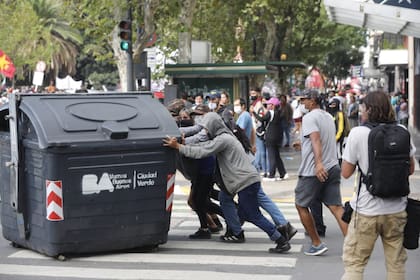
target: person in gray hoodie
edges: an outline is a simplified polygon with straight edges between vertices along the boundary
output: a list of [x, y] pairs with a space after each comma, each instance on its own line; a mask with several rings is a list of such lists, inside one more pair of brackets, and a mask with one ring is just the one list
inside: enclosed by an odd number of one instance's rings
[[258, 197], [258, 193], [261, 187], [261, 182], [260, 177], [257, 171], [250, 161], [240, 142], [236, 138], [231, 131], [227, 128], [222, 119], [217, 113], [210, 112], [205, 115], [202, 121], [202, 126], [208, 131], [209, 140], [195, 145], [181, 145], [174, 136], [163, 139], [164, 146], [176, 149], [183, 155], [187, 157], [199, 159], [211, 155], [215, 155], [219, 166], [222, 179], [225, 184], [227, 192], [232, 195], [238, 194], [238, 214], [241, 219], [252, 223], [267, 233], [271, 240], [276, 242], [278, 246], [269, 249], [269, 252], [278, 253], [289, 251], [291, 247], [286, 237], [282, 236], [273, 223], [272, 223], [263, 216], [259, 208]]

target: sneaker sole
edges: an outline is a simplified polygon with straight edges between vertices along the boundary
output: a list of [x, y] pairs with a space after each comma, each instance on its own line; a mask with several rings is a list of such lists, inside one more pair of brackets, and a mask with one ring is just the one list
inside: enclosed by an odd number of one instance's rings
[[281, 248], [280, 249], [272, 248], [269, 249], [269, 253], [283, 253], [288, 252], [291, 248], [290, 243], [287, 247]]
[[240, 239], [236, 240], [226, 239], [220, 239], [220, 241], [222, 241], [224, 243], [245, 243], [245, 240]]
[[305, 255], [312, 256], [318, 256], [323, 254], [329, 250], [327, 249], [329, 248], [325, 247], [320, 250], [313, 253], [308, 252], [304, 252]]

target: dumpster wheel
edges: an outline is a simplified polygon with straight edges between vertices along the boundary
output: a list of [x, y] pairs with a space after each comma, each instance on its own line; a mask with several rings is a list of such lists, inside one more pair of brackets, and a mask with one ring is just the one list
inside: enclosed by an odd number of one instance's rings
[[20, 245], [14, 242], [11, 242], [10, 245], [15, 248], [22, 248]]
[[64, 261], [63, 262], [67, 260], [67, 257], [63, 255], [59, 254], [61, 255], [57, 255], [55, 258], [60, 261]]

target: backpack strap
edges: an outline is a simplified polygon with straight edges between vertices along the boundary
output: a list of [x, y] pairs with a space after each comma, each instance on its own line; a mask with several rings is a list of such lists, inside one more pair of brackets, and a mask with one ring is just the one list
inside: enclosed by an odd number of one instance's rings
[[[369, 174], [373, 174], [372, 173], [371, 167], [373, 166], [373, 162], [374, 158], [372, 153], [374, 152], [372, 151], [370, 151], [369, 146], [370, 146], [370, 142], [369, 137], [370, 139], [370, 135], [369, 133], [368, 142], [368, 167], [367, 174], [364, 174], [360, 168], [360, 166], [359, 165], [360, 176], [361, 182], [365, 183], [366, 186], [368, 186], [370, 177]], [[377, 126], [381, 124], [378, 123], [368, 122], [366, 122], [362, 125], [367, 127], [371, 130]], [[359, 185], [359, 189], [360, 191], [360, 187]]]
[[358, 204], [359, 196], [361, 188], [362, 183], [362, 179], [363, 173], [361, 169], [359, 164], [357, 163], [358, 170], [360, 175], [359, 176], [358, 188], [357, 192], [356, 201], [355, 218], [354, 228], [355, 226], [356, 228], [357, 221], [356, 223], [357, 218], [357, 214]]

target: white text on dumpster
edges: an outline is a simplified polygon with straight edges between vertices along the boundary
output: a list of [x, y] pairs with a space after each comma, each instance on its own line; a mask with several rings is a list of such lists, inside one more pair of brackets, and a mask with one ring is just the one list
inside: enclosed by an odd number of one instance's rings
[[84, 195], [99, 193], [102, 191], [107, 191], [112, 192], [115, 190], [133, 189], [140, 188], [151, 187], [157, 185], [156, 181], [158, 177], [158, 172], [154, 171], [150, 172], [150, 171], [145, 172], [133, 171], [133, 175], [125, 173], [112, 173], [104, 172], [98, 179], [98, 176], [94, 174], [87, 174], [82, 176], [82, 191]]

